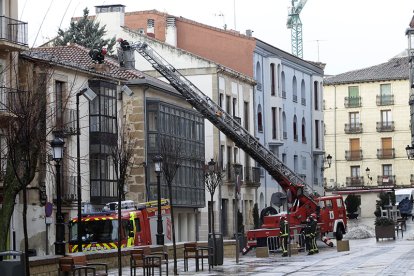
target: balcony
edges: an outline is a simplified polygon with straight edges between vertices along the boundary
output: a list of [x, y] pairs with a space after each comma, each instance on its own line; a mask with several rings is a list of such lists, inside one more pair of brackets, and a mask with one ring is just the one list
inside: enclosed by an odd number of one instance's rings
[[346, 187], [360, 187], [364, 185], [364, 178], [362, 177], [356, 176], [358, 177], [346, 177]]
[[298, 96], [297, 95], [293, 95], [293, 102], [297, 103], [298, 101]]
[[345, 159], [348, 161], [358, 161], [362, 160], [363, 156], [362, 154], [362, 150], [357, 150], [355, 151], [345, 151]]
[[245, 179], [244, 177], [246, 187], [259, 188], [260, 186], [260, 168], [256, 167], [245, 167], [244, 169], [245, 175]]
[[28, 49], [28, 32], [27, 23], [10, 18], [4, 16], [0, 16], [0, 50], [15, 51], [22, 51]]
[[344, 102], [344, 104], [346, 108], [350, 108], [361, 107], [361, 97], [345, 97]]
[[74, 109], [68, 109], [64, 110], [64, 112], [58, 116], [55, 109], [53, 108], [52, 107], [51, 114], [52, 122], [55, 129], [54, 128], [54, 133], [56, 133], [64, 137], [72, 135], [76, 135], [76, 110]]
[[376, 125], [377, 132], [390, 132], [394, 131], [395, 126], [394, 125], [394, 121], [380, 121], [382, 122], [377, 122]]
[[410, 177], [410, 185], [413, 186], [414, 186], [414, 174], [411, 174]]
[[257, 82], [256, 87], [257, 91], [262, 91], [262, 84], [259, 82]]
[[392, 105], [394, 104], [394, 95], [377, 95], [376, 98], [376, 102], [377, 106], [381, 106]]
[[[228, 163], [225, 169], [226, 180], [227, 182], [231, 182], [231, 184], [234, 184], [236, 177], [234, 168], [234, 164], [230, 163]], [[243, 180], [243, 176], [242, 174], [240, 179]], [[242, 171], [243, 173], [243, 170]]]
[[11, 120], [16, 117], [16, 104], [20, 102], [19, 98], [20, 98], [21, 93], [24, 93], [24, 91], [21, 91], [7, 87], [0, 87], [0, 128], [3, 128], [9, 125], [10, 120]]
[[301, 98], [301, 104], [304, 106], [306, 106], [306, 98]]
[[349, 124], [345, 124], [345, 126], [344, 130], [346, 134], [355, 134], [362, 133], [362, 123], [353, 123]]
[[387, 149], [377, 149], [377, 158], [380, 159], [391, 159], [395, 158], [395, 150], [394, 148], [391, 148]]
[[395, 175], [378, 175], [377, 178], [377, 182], [378, 186], [381, 186], [394, 187], [396, 182], [395, 181]]
[[233, 116], [233, 118], [240, 126], [241, 124], [241, 118], [236, 116]]
[[282, 91], [282, 98], [285, 99], [286, 99], [286, 91]]

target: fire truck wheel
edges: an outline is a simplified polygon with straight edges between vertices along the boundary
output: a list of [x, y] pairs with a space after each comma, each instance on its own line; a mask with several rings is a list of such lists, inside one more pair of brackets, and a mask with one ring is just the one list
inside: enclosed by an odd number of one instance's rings
[[269, 206], [265, 208], [261, 211], [260, 218], [260, 219], [263, 223], [263, 219], [265, 216], [272, 215], [276, 215], [278, 213], [276, 209], [274, 207], [270, 206]]
[[337, 240], [342, 240], [343, 238], [343, 230], [342, 226], [338, 226], [337, 230], [335, 234], [336, 241]]

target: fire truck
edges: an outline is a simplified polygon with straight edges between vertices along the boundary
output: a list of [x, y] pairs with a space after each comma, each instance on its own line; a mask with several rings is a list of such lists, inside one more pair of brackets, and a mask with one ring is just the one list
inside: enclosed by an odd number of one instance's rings
[[[121, 222], [118, 224], [117, 202], [109, 203], [105, 206], [101, 212], [95, 212], [83, 213], [81, 219], [80, 230], [82, 242], [82, 251], [93, 251], [115, 249], [121, 246], [121, 248], [145, 245], [150, 245], [155, 239], [156, 229], [156, 221], [158, 212], [157, 201], [152, 201], [139, 204], [137, 206], [131, 201], [123, 201], [121, 204]], [[163, 228], [166, 242], [171, 242], [171, 227], [170, 206], [168, 200], [161, 199], [161, 212], [163, 219]], [[69, 253], [78, 252], [78, 218], [76, 217], [69, 222]], [[121, 240], [118, 242], [118, 231], [119, 227], [121, 234]]]
[[310, 186], [297, 174], [278, 159], [276, 155], [263, 145], [241, 125], [239, 121], [228, 113], [200, 90], [145, 42], [139, 42], [131, 44], [125, 42], [118, 49], [118, 57], [121, 65], [127, 67], [134, 63], [134, 56], [135, 50], [153, 66], [177, 91], [181, 93], [192, 106], [244, 151], [266, 170], [278, 183], [289, 197], [291, 202], [289, 213], [264, 216], [261, 229], [252, 230], [247, 232], [248, 245], [244, 252], [257, 245], [266, 243], [267, 237], [279, 235], [279, 222], [282, 215], [287, 216], [291, 229], [292, 234], [301, 232], [307, 217], [313, 213], [317, 216], [320, 233], [324, 235], [331, 232], [339, 241], [346, 230], [347, 220], [344, 202], [341, 196], [331, 196], [317, 197]]

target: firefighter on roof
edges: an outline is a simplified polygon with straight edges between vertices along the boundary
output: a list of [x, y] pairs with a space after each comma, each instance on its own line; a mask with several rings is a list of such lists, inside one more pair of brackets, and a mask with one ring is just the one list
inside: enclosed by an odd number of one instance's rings
[[288, 256], [288, 250], [287, 252], [289, 233], [289, 228], [288, 223], [285, 217], [282, 216], [280, 220], [280, 233], [282, 252], [282, 257], [284, 257]]

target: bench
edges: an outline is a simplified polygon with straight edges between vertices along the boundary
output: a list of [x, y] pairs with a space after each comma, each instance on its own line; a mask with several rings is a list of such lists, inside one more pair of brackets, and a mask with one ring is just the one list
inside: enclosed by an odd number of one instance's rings
[[[106, 263], [91, 263], [87, 261], [87, 259], [86, 255], [82, 255], [71, 256], [71, 258], [73, 258], [75, 266], [86, 267], [91, 267], [95, 269], [94, 276], [107, 276], [108, 274], [108, 267]], [[106, 271], [97, 271], [97, 267], [104, 267], [102, 268]]]
[[87, 275], [89, 269], [95, 276], [95, 268], [93, 267], [75, 265], [74, 259], [71, 257], [64, 257], [59, 259], [59, 266], [58, 275], [68, 275], [70, 272], [74, 276], [77, 274], [82, 274]]

